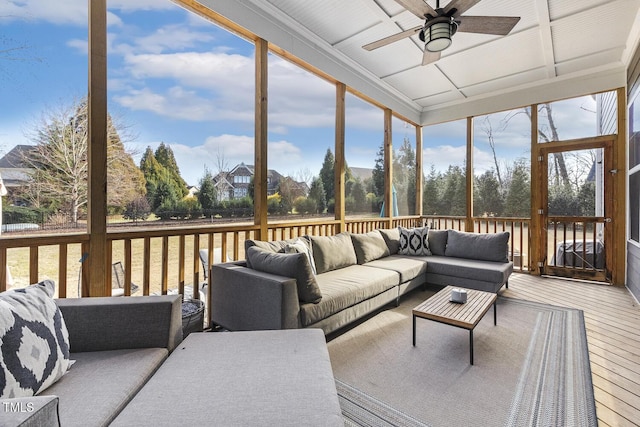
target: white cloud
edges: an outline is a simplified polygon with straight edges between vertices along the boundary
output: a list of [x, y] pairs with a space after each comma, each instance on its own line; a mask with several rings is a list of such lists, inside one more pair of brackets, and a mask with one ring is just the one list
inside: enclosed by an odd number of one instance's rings
[[[42, 21], [60, 25], [69, 25], [88, 26], [88, 5], [87, 1], [71, 0], [45, 1], [41, 0], [5, 0], [0, 3], [0, 21], [7, 21], [18, 20], [33, 23]], [[107, 4], [108, 9], [107, 20], [109, 25], [121, 25], [123, 21], [112, 11], [117, 10], [124, 12], [130, 12], [142, 10], [167, 10], [177, 8], [177, 6], [166, 0], [109, 0]]]

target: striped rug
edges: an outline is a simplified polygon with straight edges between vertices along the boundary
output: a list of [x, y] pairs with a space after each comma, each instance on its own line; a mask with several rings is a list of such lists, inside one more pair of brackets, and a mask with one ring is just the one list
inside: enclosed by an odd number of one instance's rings
[[475, 346], [475, 366], [468, 365], [468, 331], [418, 318], [416, 347], [411, 346], [411, 309], [430, 295], [419, 291], [405, 299], [400, 307], [392, 307], [377, 313], [330, 340], [328, 344], [336, 379], [336, 384], [346, 425], [355, 426], [597, 426], [583, 314], [578, 310], [500, 297], [498, 301], [498, 326], [493, 325], [491, 312], [483, 319], [474, 332]]

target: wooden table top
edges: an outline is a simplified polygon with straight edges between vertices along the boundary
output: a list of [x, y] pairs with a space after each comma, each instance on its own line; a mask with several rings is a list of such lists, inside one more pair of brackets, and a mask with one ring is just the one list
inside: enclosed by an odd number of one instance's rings
[[[493, 293], [463, 288], [451, 286], [448, 286], [417, 306], [413, 310], [413, 315], [418, 317], [437, 321], [451, 325], [471, 330], [475, 327], [497, 298], [497, 294]], [[450, 301], [451, 290], [455, 288], [467, 290], [467, 302], [463, 304], [455, 303]]]

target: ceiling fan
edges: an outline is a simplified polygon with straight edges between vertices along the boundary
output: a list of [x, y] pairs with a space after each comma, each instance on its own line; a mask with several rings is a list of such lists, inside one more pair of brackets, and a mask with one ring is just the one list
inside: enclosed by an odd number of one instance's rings
[[451, 0], [444, 9], [440, 7], [440, 0], [436, 0], [436, 9], [432, 8], [423, 0], [395, 0], [395, 1], [421, 19], [425, 19], [424, 24], [376, 41], [363, 46], [363, 48], [370, 51], [414, 35], [418, 32], [420, 41], [425, 43], [422, 66], [440, 60], [441, 52], [452, 44], [451, 38], [458, 31], [463, 32], [499, 35], [507, 35], [519, 21], [521, 17], [491, 16], [460, 16], [482, 0]]

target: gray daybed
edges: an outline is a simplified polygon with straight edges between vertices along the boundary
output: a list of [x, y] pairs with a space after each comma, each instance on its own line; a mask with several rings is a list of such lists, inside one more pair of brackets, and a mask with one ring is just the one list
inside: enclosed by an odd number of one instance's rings
[[[513, 263], [507, 259], [509, 233], [474, 234], [448, 230], [428, 230], [423, 248], [412, 255], [406, 253], [406, 241], [401, 240], [401, 229], [388, 229], [362, 234], [341, 233], [335, 236], [305, 236], [295, 239], [270, 242], [247, 240], [245, 244], [247, 261], [217, 264], [212, 267], [212, 323], [231, 330], [280, 329], [313, 327], [322, 329], [326, 335], [391, 302], [397, 302], [402, 295], [426, 283], [457, 286], [497, 293], [506, 284], [513, 269]], [[425, 228], [412, 230], [419, 232], [427, 233]]]

